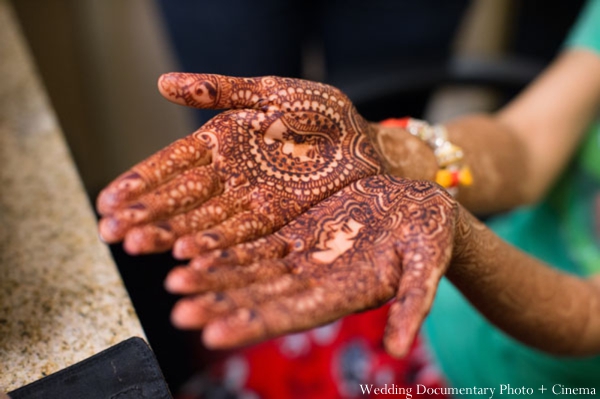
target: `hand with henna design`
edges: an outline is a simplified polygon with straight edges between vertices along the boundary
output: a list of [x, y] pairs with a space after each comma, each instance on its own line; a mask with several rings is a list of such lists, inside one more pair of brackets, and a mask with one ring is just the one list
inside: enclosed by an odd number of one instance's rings
[[407, 351], [431, 305], [439, 280], [446, 270], [452, 254], [457, 204], [440, 186], [424, 181], [412, 181], [379, 175], [357, 181], [312, 208], [274, 234], [226, 249], [207, 252], [193, 259], [189, 265], [173, 269], [167, 278], [166, 285], [171, 292], [186, 295], [175, 307], [172, 314], [173, 322], [181, 328], [196, 329], [204, 328], [204, 341], [209, 347], [222, 348], [246, 344], [278, 335], [310, 328], [330, 322], [348, 314], [378, 307], [393, 299], [384, 340], [387, 349], [392, 355], [401, 356]]
[[109, 243], [124, 241], [125, 250], [133, 254], [163, 251], [174, 247], [174, 256], [181, 258], [190, 258], [204, 251], [225, 247], [272, 233], [315, 204], [356, 180], [382, 172], [382, 164], [368, 137], [373, 127], [358, 114], [349, 99], [337, 89], [320, 83], [276, 77], [238, 78], [217, 75], [173, 73], [162, 76], [158, 88], [165, 97], [177, 103], [199, 108], [232, 109], [215, 117], [193, 134], [174, 143], [124, 173], [101, 192], [96, 206], [103, 217], [99, 228], [102, 238]]

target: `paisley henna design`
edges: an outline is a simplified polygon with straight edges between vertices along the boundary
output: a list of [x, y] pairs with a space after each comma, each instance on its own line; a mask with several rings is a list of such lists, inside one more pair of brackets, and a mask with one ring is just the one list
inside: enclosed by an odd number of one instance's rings
[[175, 73], [162, 76], [158, 87], [164, 96], [177, 103], [202, 108], [234, 108], [215, 117], [193, 134], [174, 143], [137, 165], [110, 184], [99, 196], [97, 206], [103, 218], [100, 222], [100, 234], [104, 240], [112, 243], [125, 239], [125, 249], [132, 254], [164, 251], [174, 246], [174, 255], [180, 258], [189, 258], [207, 250], [221, 248], [266, 235], [278, 229], [316, 203], [328, 197], [354, 181], [381, 172], [381, 162], [368, 137], [372, 128], [356, 111], [349, 99], [337, 89], [320, 83], [278, 77], [236, 78], [217, 75]]
[[384, 339], [387, 350], [398, 357], [407, 351], [431, 305], [438, 282], [448, 266], [452, 252], [457, 204], [442, 188], [428, 181], [413, 181], [379, 175], [359, 180], [318, 204], [274, 234], [225, 249], [211, 251], [193, 259], [189, 265], [172, 269], [165, 284], [171, 292], [186, 295], [173, 310], [173, 321], [178, 327], [193, 329], [204, 328], [204, 343], [215, 348], [235, 346], [324, 324], [351, 313], [377, 307], [394, 298]]

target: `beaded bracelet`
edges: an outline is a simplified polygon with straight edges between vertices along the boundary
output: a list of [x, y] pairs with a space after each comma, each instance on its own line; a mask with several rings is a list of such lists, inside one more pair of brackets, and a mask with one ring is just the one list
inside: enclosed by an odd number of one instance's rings
[[448, 136], [446, 128], [442, 125], [435, 125], [433, 126], [422, 120], [406, 117], [404, 118], [390, 118], [379, 123], [386, 127], [398, 127], [407, 131], [412, 135], [424, 141], [433, 150], [439, 169], [436, 174], [435, 181], [447, 190], [451, 195], [456, 196], [459, 186], [470, 186], [474, 182], [469, 167], [463, 164], [463, 149], [457, 146], [448, 141]]

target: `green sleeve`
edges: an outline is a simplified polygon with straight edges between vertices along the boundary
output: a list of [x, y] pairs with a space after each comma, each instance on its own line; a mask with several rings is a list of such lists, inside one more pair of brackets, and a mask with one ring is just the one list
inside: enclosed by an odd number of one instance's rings
[[588, 0], [588, 1], [582, 10], [576, 23], [570, 33], [565, 44], [569, 48], [578, 47], [586, 48], [594, 51], [600, 54], [600, 0]]

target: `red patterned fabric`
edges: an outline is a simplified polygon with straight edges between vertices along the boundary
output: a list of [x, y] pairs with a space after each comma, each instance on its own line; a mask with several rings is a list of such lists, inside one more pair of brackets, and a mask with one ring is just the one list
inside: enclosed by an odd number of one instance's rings
[[[422, 341], [418, 339], [405, 359], [392, 359], [384, 350], [382, 341], [389, 305], [375, 310], [350, 316], [329, 325], [301, 333], [289, 335], [234, 352], [210, 367], [209, 371], [194, 378], [183, 390], [177, 399], [223, 398], [262, 399], [305, 399], [360, 398], [379, 397], [372, 391], [376, 388], [388, 388], [391, 396], [402, 397], [402, 389], [412, 388], [411, 396], [416, 397], [416, 385], [421, 384], [429, 388], [437, 388], [445, 386], [443, 379], [432, 363]], [[419, 398], [427, 398], [427, 394], [418, 394]], [[435, 395], [437, 399], [443, 399], [443, 395]], [[371, 394], [365, 392], [370, 388]]]

